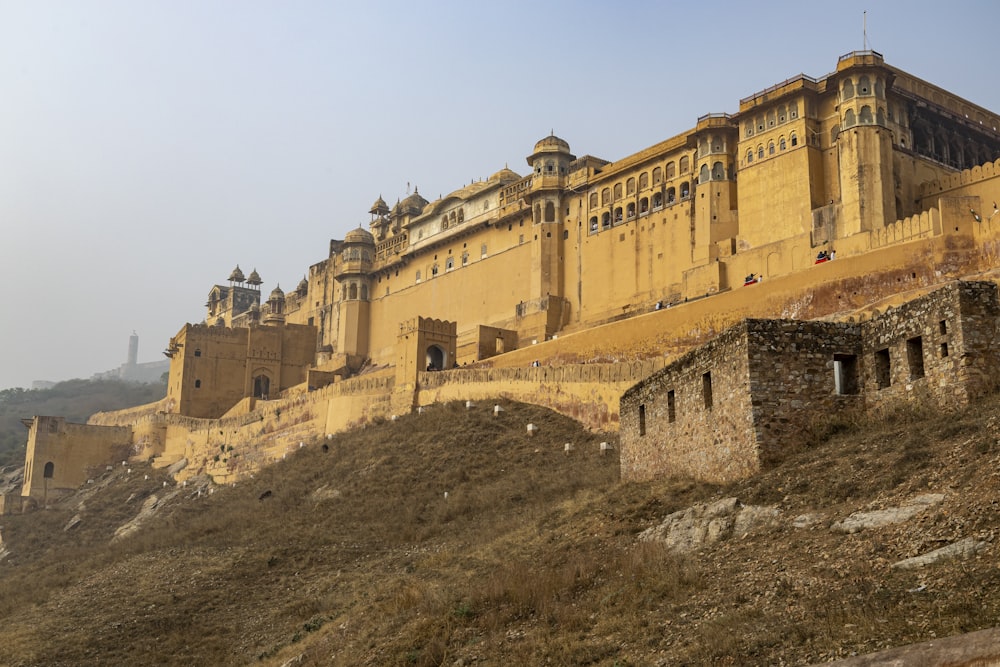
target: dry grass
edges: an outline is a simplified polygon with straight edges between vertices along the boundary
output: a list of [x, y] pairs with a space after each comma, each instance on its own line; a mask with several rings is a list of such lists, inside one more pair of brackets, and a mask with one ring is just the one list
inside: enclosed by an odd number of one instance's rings
[[[617, 482], [617, 458], [599, 456], [601, 436], [583, 433], [574, 422], [536, 407], [506, 403], [501, 418], [454, 403], [312, 444], [252, 479], [202, 498], [182, 497], [130, 539], [110, 544], [114, 529], [135, 515], [145, 496], [162, 492], [162, 477], [113, 472], [114, 482], [57, 510], [4, 519], [4, 536], [13, 555], [0, 564], [0, 665], [154, 664], [279, 664], [296, 656], [302, 665], [598, 664], [800, 664], [990, 626], [1000, 613], [1000, 579], [992, 546], [979, 557], [909, 574], [888, 568], [890, 563], [967, 534], [990, 535], [999, 525], [995, 504], [998, 429], [990, 418], [1000, 401], [993, 398], [955, 417], [913, 410], [815, 432], [779, 465], [748, 482], [726, 488], [674, 479], [636, 485]], [[672, 511], [727, 494], [751, 503], [777, 504], [786, 516], [813, 510], [826, 518], [812, 531], [780, 527], [774, 533], [721, 543], [686, 556], [635, 540], [635, 535]], [[825, 529], [834, 518], [929, 490], [947, 493], [949, 502], [906, 527], [844, 537]], [[81, 527], [63, 533], [65, 522], [81, 512]], [[530, 439], [524, 429], [529, 421], [541, 429]], [[577, 445], [570, 456], [562, 451], [567, 440]]]

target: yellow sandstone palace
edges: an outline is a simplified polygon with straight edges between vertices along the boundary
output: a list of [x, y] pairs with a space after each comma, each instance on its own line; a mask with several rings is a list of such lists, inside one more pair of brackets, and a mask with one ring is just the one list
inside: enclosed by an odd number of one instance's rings
[[[1000, 116], [885, 63], [879, 52], [865, 51], [843, 55], [832, 72], [817, 79], [801, 74], [740, 100], [737, 113], [708, 113], [687, 130], [616, 162], [574, 153], [566, 141], [552, 134], [533, 145], [524, 175], [507, 168], [431, 202], [416, 190], [391, 206], [379, 196], [369, 211], [370, 222], [331, 242], [328, 252], [288, 294], [276, 288], [263, 304], [256, 270], [247, 279], [239, 267], [209, 294], [206, 323], [186, 326], [170, 341], [171, 368], [167, 400], [148, 409], [94, 416], [92, 426], [130, 425], [133, 456], [155, 456], [166, 465], [186, 457], [191, 467], [225, 479], [274, 458], [294, 441], [438, 401], [502, 395], [548, 404], [597, 428], [617, 429], [619, 399], [624, 391], [683, 352], [746, 317], [836, 317], [896, 294], [988, 270], [995, 265], [998, 231]], [[238, 460], [217, 460], [221, 451], [246, 450]], [[29, 470], [44, 463], [29, 451]]]

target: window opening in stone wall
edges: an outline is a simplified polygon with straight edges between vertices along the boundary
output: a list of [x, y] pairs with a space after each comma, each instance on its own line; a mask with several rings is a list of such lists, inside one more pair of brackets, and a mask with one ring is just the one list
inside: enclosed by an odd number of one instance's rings
[[948, 344], [946, 341], [945, 343], [941, 343], [940, 348], [940, 356], [943, 358], [949, 356]]
[[690, 172], [690, 160], [688, 156], [682, 156], [679, 161], [679, 170], [682, 174]]
[[481, 258], [486, 258], [487, 256], [487, 246], [488, 245], [484, 244], [481, 247]]
[[[653, 169], [652, 176], [653, 184], [656, 185], [661, 183], [663, 179], [662, 170], [659, 166]], [[668, 166], [668, 174], [670, 168], [673, 164], [671, 162]]]
[[640, 405], [638, 414], [639, 420], [639, 435], [643, 437], [646, 433], [646, 409], [645, 405]]
[[43, 478], [52, 478], [54, 473], [54, 462], [47, 462], [44, 467], [43, 474]]
[[544, 222], [555, 222], [555, 206], [553, 202], [548, 202], [545, 204], [544, 215]]
[[200, 379], [196, 379], [194, 384], [195, 388], [200, 388], [201, 386], [201, 381]]
[[939, 323], [939, 331], [941, 335], [947, 335], [948, 331], [947, 322], [946, 320], [941, 320]]
[[918, 336], [907, 340], [906, 342], [907, 358], [911, 380], [922, 378], [925, 375], [922, 342], [922, 338]]
[[257, 375], [253, 381], [253, 397], [265, 400], [267, 400], [269, 392], [269, 387], [270, 379], [265, 375]]
[[857, 359], [856, 355], [841, 354], [834, 354], [834, 376], [836, 393], [840, 395], [851, 395], [859, 393], [859, 389], [857, 373]]
[[889, 349], [882, 349], [875, 352], [875, 371], [877, 386], [879, 390], [887, 388], [891, 385], [891, 366]]
[[415, 282], [417, 283], [421, 282], [421, 271], [417, 270], [415, 274]]
[[195, 349], [194, 354], [195, 357], [199, 357], [201, 356], [201, 352], [200, 347], [199, 349]]
[[712, 385], [711, 372], [705, 372], [702, 377], [702, 386], [704, 405], [707, 410], [711, 410], [713, 406]]
[[682, 199], [687, 198], [690, 194], [690, 187], [688, 182], [683, 182], [680, 187], [680, 196]]
[[669, 390], [667, 394], [667, 400], [668, 422], [673, 424], [676, 420], [676, 407], [675, 390]]

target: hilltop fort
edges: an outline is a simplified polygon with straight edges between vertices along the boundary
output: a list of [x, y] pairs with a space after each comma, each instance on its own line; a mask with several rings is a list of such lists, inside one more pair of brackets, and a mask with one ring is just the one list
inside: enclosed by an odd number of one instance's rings
[[[185, 325], [170, 341], [168, 395], [160, 404], [94, 416], [85, 426], [39, 416], [30, 422], [22, 501], [40, 502], [86, 481], [89, 468], [128, 457], [153, 458], [182, 477], [206, 471], [218, 481], [234, 480], [320, 436], [443, 401], [506, 397], [549, 406], [599, 430], [622, 431], [623, 475], [646, 477], [677, 469], [713, 480], [751, 475], [787, 442], [785, 423], [804, 424], [811, 405], [868, 410], [892, 400], [935, 400], [951, 406], [991, 387], [991, 343], [996, 330], [996, 288], [988, 283], [1000, 240], [1000, 116], [886, 63], [880, 53], [861, 50], [840, 57], [833, 72], [818, 78], [799, 75], [739, 100], [738, 112], [705, 114], [689, 129], [617, 161], [573, 153], [569, 142], [551, 134], [533, 145], [524, 175], [507, 168], [431, 202], [415, 190], [391, 206], [378, 195], [367, 224], [333, 241], [292, 292], [275, 287], [263, 301], [260, 274], [235, 268], [226, 283], [210, 288], [205, 322]], [[768, 402], [778, 387], [789, 400]], [[790, 320], [813, 321], [795, 329]]]

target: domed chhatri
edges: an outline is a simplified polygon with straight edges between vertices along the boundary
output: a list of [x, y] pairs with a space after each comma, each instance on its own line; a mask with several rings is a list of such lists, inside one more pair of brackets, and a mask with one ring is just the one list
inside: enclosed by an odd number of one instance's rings
[[282, 291], [279, 284], [272, 291], [269, 296], [269, 300], [284, 300], [285, 296], [283, 289]]
[[390, 211], [388, 205], [380, 195], [371, 208], [369, 212], [374, 216], [386, 216]]
[[259, 287], [263, 282], [258, 272], [254, 269], [246, 280], [247, 284], [252, 286]]
[[561, 153], [570, 153], [570, 146], [566, 141], [552, 134], [538, 141], [534, 147], [533, 153], [552, 153], [556, 152]]
[[241, 283], [245, 282], [245, 277], [238, 264], [230, 275], [228, 279], [230, 282]]
[[397, 205], [401, 214], [420, 215], [429, 202], [419, 194], [418, 190], [415, 187], [414, 193], [408, 196]]
[[374, 245], [374, 236], [368, 231], [360, 227], [358, 227], [346, 233], [344, 239], [344, 244], [357, 243], [370, 245]]

